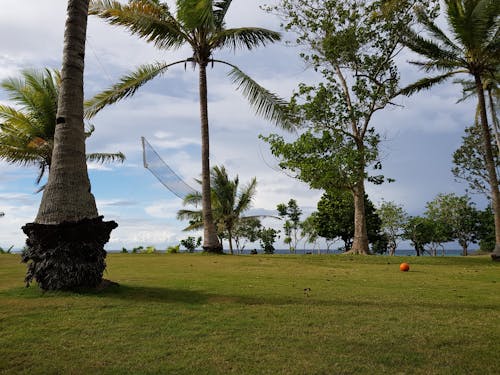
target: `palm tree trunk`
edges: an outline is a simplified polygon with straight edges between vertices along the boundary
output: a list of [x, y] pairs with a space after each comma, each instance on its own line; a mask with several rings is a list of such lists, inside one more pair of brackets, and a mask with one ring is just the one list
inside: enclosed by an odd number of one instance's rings
[[495, 228], [495, 248], [492, 254], [492, 259], [500, 261], [500, 198], [498, 182], [498, 178], [496, 172], [491, 144], [491, 136], [487, 119], [486, 105], [482, 81], [480, 76], [476, 74], [475, 77], [476, 88], [479, 101], [481, 124], [485, 162], [486, 167], [488, 174], [488, 178], [490, 186]]
[[71, 289], [97, 286], [102, 280], [102, 275], [106, 265], [104, 259], [106, 255], [103, 246], [108, 241], [111, 230], [118, 225], [114, 222], [103, 222], [97, 211], [94, 197], [91, 193], [85, 157], [85, 140], [83, 118], [83, 81], [85, 46], [89, 0], [68, 0], [65, 30], [61, 87], [58, 100], [58, 109], [51, 166], [47, 183], [35, 222], [26, 224], [22, 229], [28, 235], [27, 248], [23, 253], [23, 261], [29, 264], [25, 281], [28, 285], [34, 277], [42, 289]]
[[204, 251], [218, 253], [222, 253], [222, 247], [217, 237], [217, 234], [213, 219], [211, 203], [210, 171], [209, 150], [209, 135], [208, 112], [207, 84], [206, 67], [206, 63], [199, 63], [199, 84], [200, 106], [201, 129], [202, 151], [201, 149], [202, 169], [202, 211], [204, 232], [203, 247]]
[[488, 95], [490, 108], [491, 116], [493, 124], [493, 129], [497, 146], [497, 149], [500, 156], [500, 127], [499, 123], [498, 118], [496, 115], [495, 106], [495, 102], [493, 96], [491, 87], [487, 89]]

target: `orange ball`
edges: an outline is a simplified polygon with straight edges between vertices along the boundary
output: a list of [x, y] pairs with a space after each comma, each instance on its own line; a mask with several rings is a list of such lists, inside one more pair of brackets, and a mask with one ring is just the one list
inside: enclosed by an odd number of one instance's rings
[[400, 271], [406, 272], [409, 271], [410, 267], [408, 263], [401, 263], [400, 266]]

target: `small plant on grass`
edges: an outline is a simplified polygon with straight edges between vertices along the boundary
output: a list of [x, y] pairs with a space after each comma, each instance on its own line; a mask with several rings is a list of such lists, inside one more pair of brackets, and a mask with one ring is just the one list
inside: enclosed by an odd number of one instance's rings
[[202, 239], [201, 236], [196, 239], [194, 237], [190, 236], [180, 241], [180, 245], [184, 247], [191, 253], [196, 249], [196, 247], [200, 246], [201, 244]]
[[12, 246], [7, 249], [5, 249], [1, 247], [0, 248], [0, 254], [10, 254], [14, 246], [13, 244]]
[[180, 247], [180, 245], [177, 245], [173, 246], [169, 246], [166, 251], [167, 254], [174, 254], [179, 253]]

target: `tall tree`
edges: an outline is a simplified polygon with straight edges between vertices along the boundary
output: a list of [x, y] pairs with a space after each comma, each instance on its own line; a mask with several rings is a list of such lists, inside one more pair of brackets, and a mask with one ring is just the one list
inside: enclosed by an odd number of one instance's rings
[[284, 234], [285, 234], [284, 243], [288, 245], [290, 252], [295, 252], [297, 248], [298, 243], [301, 239], [300, 232], [301, 223], [300, 218], [302, 214], [302, 211], [299, 207], [295, 199], [290, 199], [287, 204], [283, 203], [278, 204], [277, 207], [278, 214], [281, 218], [285, 219], [283, 226]]
[[381, 220], [381, 231], [385, 234], [389, 251], [389, 255], [394, 256], [397, 248], [399, 240], [402, 238], [403, 230], [408, 219], [408, 216], [402, 206], [392, 202], [388, 202], [384, 201], [376, 211]]
[[[39, 173], [35, 183], [40, 182], [46, 171], [50, 170], [54, 140], [54, 136], [56, 124], [57, 104], [61, 82], [61, 76], [58, 70], [45, 69], [44, 71], [26, 70], [21, 73], [22, 78], [11, 78], [3, 80], [0, 85], [8, 94], [10, 100], [14, 102], [17, 106], [0, 105], [0, 158], [10, 163], [24, 165], [33, 165], [39, 168]], [[94, 153], [86, 155], [87, 161], [107, 162], [116, 161], [122, 161], [126, 158], [121, 152], [116, 153]], [[94, 126], [87, 126], [85, 133], [86, 138], [93, 134]]]
[[[355, 212], [354, 198], [348, 191], [342, 190], [333, 190], [323, 194], [317, 205], [317, 212], [315, 221], [318, 234], [328, 240], [333, 240], [339, 238], [344, 242], [344, 250], [349, 252], [352, 247], [355, 234], [354, 218]], [[364, 201], [364, 205], [366, 208], [367, 232], [369, 242], [373, 243], [379, 239], [381, 221], [372, 203], [365, 194]]]
[[449, 194], [439, 194], [431, 201], [427, 203], [425, 213], [428, 218], [437, 222], [443, 223], [450, 232], [453, 239], [457, 240], [462, 248], [462, 255], [468, 256], [468, 248], [471, 243], [476, 243], [478, 239], [479, 225], [479, 213], [468, 196], [458, 196], [451, 193]]
[[68, 0], [61, 77], [61, 86], [59, 94], [51, 168], [35, 222], [26, 224], [23, 229], [27, 236], [27, 247], [22, 256], [24, 262], [29, 263], [25, 282], [29, 284], [34, 278], [42, 289], [72, 289], [82, 287], [96, 287], [102, 280], [102, 275], [105, 268], [105, 253], [103, 246], [109, 239], [110, 232], [118, 225], [113, 221], [104, 222], [98, 214], [94, 196], [91, 194], [85, 155], [85, 133], [83, 119], [83, 78], [86, 34], [89, 0]]
[[[247, 184], [240, 188], [238, 175], [232, 181], [228, 176], [225, 167], [213, 166], [211, 174], [211, 182], [213, 209], [214, 220], [220, 238], [227, 237], [231, 254], [233, 254], [233, 239], [234, 231], [238, 223], [242, 221], [255, 219], [255, 216], [242, 217], [242, 214], [250, 208], [256, 192], [257, 181], [255, 177]], [[178, 211], [177, 215], [178, 219], [190, 219], [190, 225], [183, 230], [194, 230], [201, 229], [205, 218], [202, 210], [188, 210], [184, 209]], [[202, 196], [198, 193], [186, 195], [184, 201], [184, 205], [199, 205], [202, 201]]]
[[412, 62], [428, 72], [434, 71], [440, 73], [436, 76], [423, 78], [405, 88], [402, 92], [409, 95], [421, 90], [429, 88], [458, 74], [469, 74], [474, 80], [476, 93], [477, 93], [484, 160], [488, 176], [489, 187], [495, 219], [495, 226], [496, 246], [491, 258], [495, 260], [500, 260], [500, 197], [497, 171], [496, 173], [490, 130], [487, 117], [487, 109], [484, 91], [484, 80], [494, 78], [500, 63], [499, 22], [500, 2], [496, 0], [445, 0], [445, 14], [451, 33], [450, 37], [431, 20], [423, 9], [417, 9], [417, 15], [420, 23], [428, 34], [426, 38], [412, 29], [408, 29], [404, 43], [413, 51], [425, 58], [425, 60]]
[[281, 167], [296, 172], [296, 177], [309, 183], [314, 188], [326, 190], [341, 189], [348, 191], [353, 195], [355, 211], [354, 220], [355, 234], [351, 252], [364, 254], [369, 253], [369, 246], [364, 201], [366, 180], [381, 184], [385, 178], [380, 175], [372, 175], [367, 171], [372, 168], [379, 170], [381, 165], [378, 155], [379, 138], [372, 123], [374, 114], [390, 105], [398, 92], [399, 75], [394, 59], [401, 49], [401, 29], [413, 20], [412, 7], [417, 3], [427, 5], [430, 1], [402, 0], [381, 1], [337, 0], [281, 0], [275, 10], [285, 18], [285, 29], [294, 31], [300, 44], [304, 46], [303, 59], [321, 75], [321, 83], [314, 85], [301, 84], [292, 109], [296, 110], [297, 121], [303, 128], [303, 132], [295, 142], [287, 143], [281, 136], [273, 135], [263, 139], [270, 143], [272, 152], [282, 159]]
[[223, 48], [237, 49], [241, 48], [250, 50], [280, 40], [280, 33], [257, 27], [225, 28], [225, 17], [232, 2], [231, 0], [176, 0], [176, 16], [171, 12], [167, 3], [156, 0], [132, 0], [126, 5], [110, 0], [92, 0], [90, 13], [107, 20], [110, 24], [124, 26], [132, 33], [152, 43], [160, 50], [177, 49], [184, 45], [188, 45], [194, 54], [186, 59], [169, 63], [158, 62], [141, 66], [134, 72], [122, 78], [120, 82], [91, 100], [88, 115], [92, 116], [106, 105], [132, 95], [145, 83], [164, 73], [174, 65], [190, 63], [199, 68], [199, 91], [201, 130], [202, 192], [202, 205], [204, 236], [203, 248], [210, 252], [221, 252], [222, 247], [218, 240], [212, 212], [209, 154], [209, 134], [207, 86], [207, 65], [219, 62], [230, 67], [229, 76], [259, 114], [275, 123], [288, 127], [284, 110], [285, 102], [259, 85], [232, 63], [212, 58], [214, 53]]

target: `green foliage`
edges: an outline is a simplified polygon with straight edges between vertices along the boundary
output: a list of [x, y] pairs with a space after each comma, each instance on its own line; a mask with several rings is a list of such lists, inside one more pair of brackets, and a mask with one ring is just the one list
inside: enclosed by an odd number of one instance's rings
[[487, 206], [485, 210], [479, 212], [478, 218], [479, 220], [479, 226], [478, 235], [480, 250], [486, 252], [492, 252], [495, 248], [495, 234], [494, 215], [491, 206]]
[[142, 246], [137, 246], [139, 247], [134, 247], [132, 250], [132, 252], [133, 254], [140, 253], [143, 251], [144, 247]]
[[279, 236], [279, 231], [278, 231], [273, 228], [263, 228], [259, 230], [259, 235], [260, 245], [264, 252], [264, 253], [269, 254], [273, 254], [275, 250], [274, 245], [274, 244], [276, 240]]
[[[231, 181], [224, 166], [214, 166], [211, 171], [212, 210], [214, 219], [219, 237], [228, 239], [231, 252], [233, 252], [233, 241], [234, 231], [239, 222], [253, 219], [256, 217], [243, 217], [243, 213], [251, 208], [252, 202], [256, 192], [257, 181], [255, 177], [248, 183], [240, 187], [239, 182], [239, 177], [237, 176]], [[203, 225], [202, 210], [190, 210], [185, 209], [177, 211], [177, 219], [190, 219], [190, 225], [184, 229], [185, 231], [202, 229]], [[192, 205], [199, 206], [202, 201], [202, 197], [200, 193], [194, 193], [186, 196], [183, 201], [183, 205]]]
[[289, 245], [290, 252], [294, 252], [297, 248], [298, 243], [301, 239], [299, 230], [301, 225], [300, 218], [302, 211], [299, 207], [295, 199], [290, 199], [287, 204], [281, 203], [277, 205], [278, 215], [285, 220], [283, 227], [285, 236], [284, 243]]
[[417, 256], [423, 255], [424, 252], [427, 251], [426, 246], [428, 246], [428, 250], [431, 255], [437, 255], [437, 250], [440, 246], [443, 252], [442, 244], [452, 240], [452, 233], [443, 221], [434, 220], [427, 217], [414, 216], [416, 217], [410, 217], [405, 225], [403, 237], [405, 239], [410, 240], [415, 249]]
[[146, 248], [141, 251], [141, 253], [146, 254], [152, 254], [156, 252], [157, 251], [155, 247], [153, 246], [147, 246]]
[[446, 228], [450, 235], [450, 239], [456, 239], [463, 248], [463, 255], [467, 255], [467, 249], [470, 243], [476, 243], [477, 241], [479, 226], [478, 212], [468, 196], [457, 196], [453, 193], [449, 194], [438, 194], [434, 200], [427, 203], [427, 209], [425, 213], [428, 218]]
[[387, 242], [386, 247], [390, 255], [394, 255], [397, 247], [399, 239], [401, 239], [406, 222], [408, 220], [408, 216], [401, 205], [397, 205], [396, 203], [383, 201], [378, 209], [376, 210], [377, 214], [381, 220], [381, 230], [383, 234], [383, 240]]
[[[324, 193], [317, 205], [316, 223], [318, 235], [329, 240], [333, 240], [339, 238], [344, 242], [344, 247], [345, 251], [350, 250], [353, 242], [354, 234], [354, 201], [352, 193], [348, 191], [332, 191]], [[365, 194], [365, 211], [367, 223], [368, 240], [372, 243], [379, 239], [380, 233], [381, 221], [372, 202], [371, 202]]]
[[128, 253], [128, 251], [124, 246], [121, 251], [121, 253]]
[[[61, 76], [58, 70], [46, 69], [42, 71], [30, 70], [22, 71], [21, 78], [9, 78], [2, 81], [0, 85], [7, 93], [9, 98], [16, 106], [0, 105], [0, 158], [9, 163], [17, 164], [25, 166], [35, 165], [39, 171], [36, 183], [40, 182], [45, 173], [51, 167], [56, 120], [58, 97], [61, 85]], [[95, 153], [87, 155], [87, 160], [101, 163], [118, 161], [123, 162], [126, 156], [119, 152], [114, 154], [104, 153]], [[94, 127], [89, 124], [85, 134], [87, 138], [92, 134]]]
[[[458, 149], [453, 153], [453, 162], [454, 166], [451, 171], [456, 178], [467, 182], [469, 188], [471, 192], [476, 192], [484, 194], [488, 197], [490, 196], [489, 189], [488, 173], [485, 161], [485, 156], [481, 129], [476, 125], [465, 128], [465, 134], [462, 138], [462, 143]], [[492, 141], [491, 146], [493, 152], [495, 168], [500, 169], [500, 162], [499, 151], [496, 142]]]
[[191, 253], [196, 249], [196, 247], [200, 246], [201, 244], [202, 239], [201, 236], [196, 239], [195, 237], [189, 236], [187, 238], [180, 241], [180, 245], [184, 247]]
[[175, 246], [170, 246], [166, 249], [166, 253], [169, 254], [175, 254], [179, 253], [180, 249], [180, 245], [173, 245]]
[[259, 238], [259, 232], [262, 227], [260, 219], [254, 217], [239, 221], [236, 225], [234, 232], [234, 238], [237, 250], [243, 250], [245, 247], [247, 242], [251, 243], [257, 241]]

